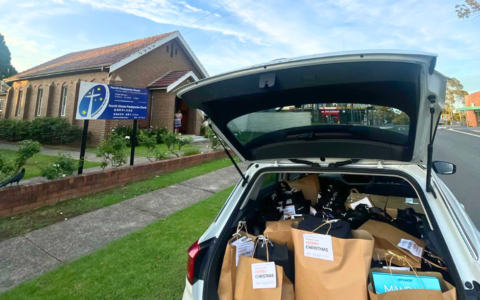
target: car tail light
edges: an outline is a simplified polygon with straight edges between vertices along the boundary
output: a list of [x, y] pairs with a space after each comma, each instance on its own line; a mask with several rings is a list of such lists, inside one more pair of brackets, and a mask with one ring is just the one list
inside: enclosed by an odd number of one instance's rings
[[193, 286], [194, 272], [195, 260], [200, 251], [200, 247], [197, 240], [194, 244], [191, 245], [187, 252], [189, 257], [188, 256], [187, 273], [187, 279]]

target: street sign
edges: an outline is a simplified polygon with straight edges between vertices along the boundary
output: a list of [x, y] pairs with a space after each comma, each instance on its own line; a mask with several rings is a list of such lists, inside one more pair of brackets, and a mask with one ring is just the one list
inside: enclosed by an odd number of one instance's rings
[[81, 82], [80, 85], [76, 117], [77, 120], [135, 120], [147, 118], [148, 96], [148, 90], [136, 88], [111, 85], [89, 82]]

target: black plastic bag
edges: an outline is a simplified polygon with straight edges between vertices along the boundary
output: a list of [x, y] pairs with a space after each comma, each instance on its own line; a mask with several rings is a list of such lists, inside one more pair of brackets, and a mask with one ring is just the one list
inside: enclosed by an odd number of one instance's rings
[[274, 219], [278, 220], [285, 214], [308, 214], [309, 212], [311, 202], [305, 199], [301, 190], [291, 189], [287, 182], [282, 181], [278, 183], [275, 191], [272, 196], [272, 201], [268, 209], [268, 213], [269, 219]]
[[339, 220], [334, 220], [326, 221], [319, 218], [308, 218], [298, 223], [298, 229], [302, 230], [316, 233], [321, 234], [327, 234], [337, 238], [350, 239], [352, 238], [352, 234], [351, 230], [350, 223], [345, 221]]
[[[283, 267], [284, 272], [288, 279], [293, 283], [295, 279], [295, 273], [294, 256], [293, 251], [288, 250], [287, 245], [280, 245], [276, 243], [271, 241], [267, 238], [264, 238], [264, 240], [259, 242], [256, 248], [254, 256], [255, 258], [266, 261], [273, 261], [277, 265]], [[268, 260], [267, 257], [267, 250], [268, 252]]]

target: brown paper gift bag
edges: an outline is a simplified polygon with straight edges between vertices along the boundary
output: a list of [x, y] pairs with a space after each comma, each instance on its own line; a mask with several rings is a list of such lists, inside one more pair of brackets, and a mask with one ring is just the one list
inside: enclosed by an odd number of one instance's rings
[[367, 278], [370, 267], [374, 242], [373, 238], [368, 232], [360, 230], [352, 230], [353, 239], [342, 239], [331, 237], [333, 258], [332, 261], [319, 258], [309, 257], [305, 256], [304, 239], [304, 234], [313, 234], [313, 233], [292, 228], [292, 235], [295, 248], [295, 294], [297, 299], [307, 300], [312, 299], [324, 299], [333, 300], [337, 299], [362, 300], [367, 300]]
[[[417, 268], [421, 268], [421, 257], [425, 248], [425, 244], [422, 240], [418, 239], [399, 229], [391, 225], [379, 221], [369, 220], [360, 227], [359, 230], [367, 230], [375, 239], [375, 249], [382, 249], [386, 252], [391, 251], [394, 255], [404, 256], [413, 267]], [[423, 248], [422, 252], [420, 257], [416, 256], [409, 251], [398, 246], [402, 238], [408, 240], [415, 242], [418, 246]], [[380, 255], [381, 251], [376, 251], [378, 252], [372, 256], [374, 260], [384, 260], [385, 258]], [[393, 264], [401, 266], [405, 265], [405, 263], [395, 258], [392, 261]]]
[[[393, 291], [380, 294], [374, 294], [371, 282], [368, 286], [368, 289], [370, 300], [456, 300], [456, 289], [449, 283], [445, 281], [440, 273], [434, 272], [417, 272], [416, 274], [419, 276], [431, 276], [436, 277], [440, 280], [441, 291], [435, 290], [420, 289], [404, 290]], [[402, 271], [394, 270], [393, 272], [396, 274], [408, 274], [415, 275], [415, 273], [410, 271]], [[386, 273], [391, 271], [387, 269], [383, 269], [375, 268], [371, 271]]]
[[[259, 263], [264, 263], [265, 261], [246, 256], [240, 256], [238, 265], [235, 285], [234, 300], [295, 300], [293, 284], [285, 275], [282, 267], [275, 264], [276, 274], [276, 288], [253, 289], [252, 264]], [[255, 247], [257, 247], [258, 239], [257, 237]]]
[[350, 190], [350, 194], [344, 204], [346, 209], [354, 209], [351, 205], [351, 204], [366, 198], [367, 199], [363, 201], [366, 202], [363, 204], [370, 204], [370, 206], [373, 206], [372, 202], [369, 198], [367, 194], [359, 193], [360, 192], [356, 189], [354, 188]]
[[232, 242], [244, 236], [251, 237], [253, 240], [254, 236], [248, 234], [248, 232], [241, 231], [241, 229], [246, 229], [246, 223], [239, 222], [236, 233], [233, 238], [228, 241], [221, 270], [218, 288], [217, 292], [220, 300], [233, 300], [236, 277], [236, 272], [237, 268], [236, 263], [236, 247], [231, 245]]
[[317, 175], [311, 175], [292, 181], [286, 181], [292, 189], [293, 188], [294, 188], [298, 190], [301, 190], [305, 198], [305, 199], [310, 200], [312, 205], [316, 204], [318, 201], [318, 195], [320, 192], [320, 184]]
[[264, 232], [264, 236], [266, 236], [272, 241], [280, 245], [287, 244], [288, 250], [294, 251], [294, 247], [291, 232], [291, 227], [293, 223], [297, 223], [303, 219], [301, 218], [299, 219], [293, 219], [277, 221], [270, 221], [266, 222], [266, 228]]

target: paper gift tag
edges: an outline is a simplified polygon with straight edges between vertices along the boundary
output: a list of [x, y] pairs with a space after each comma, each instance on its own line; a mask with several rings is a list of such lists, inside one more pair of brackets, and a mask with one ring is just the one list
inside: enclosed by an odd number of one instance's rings
[[237, 245], [236, 248], [236, 266], [238, 266], [239, 258], [240, 255], [243, 255], [251, 257], [253, 253], [254, 249], [254, 245], [253, 241], [249, 240]]
[[[292, 200], [290, 199], [289, 198], [286, 202], [287, 205], [292, 204]], [[283, 211], [283, 207], [282, 206], [278, 206], [277, 209], [280, 211], [278, 212], [282, 212]], [[278, 205], [281, 205], [282, 203], [283, 202], [279, 202]]]
[[406, 204], [417, 204], [415, 203], [414, 202], [413, 198], [406, 198], [405, 201]]
[[265, 263], [255, 263], [251, 265], [252, 273], [253, 289], [257, 289], [276, 288], [276, 270], [274, 262], [267, 262]]
[[239, 244], [244, 243], [247, 239], [252, 240], [250, 239], [246, 236], [242, 236], [242, 237], [230, 243], [230, 245], [235, 246], [237, 246]]
[[295, 207], [294, 205], [290, 205], [286, 206], [283, 210], [284, 215], [285, 214], [289, 214], [294, 215], [296, 214]]
[[418, 246], [414, 241], [402, 238], [398, 245], [397, 246], [401, 248], [405, 249], [411, 252], [414, 256], [421, 257], [421, 256], [423, 249], [423, 248]]
[[350, 204], [351, 208], [354, 210], [356, 206], [358, 206], [360, 204], [364, 204], [368, 206], [369, 207], [373, 207], [370, 200], [366, 197], [362, 199], [357, 201]]
[[334, 261], [333, 255], [333, 251], [332, 242], [331, 236], [327, 235], [317, 234], [303, 234], [304, 242], [304, 256], [309, 257], [320, 259]]

